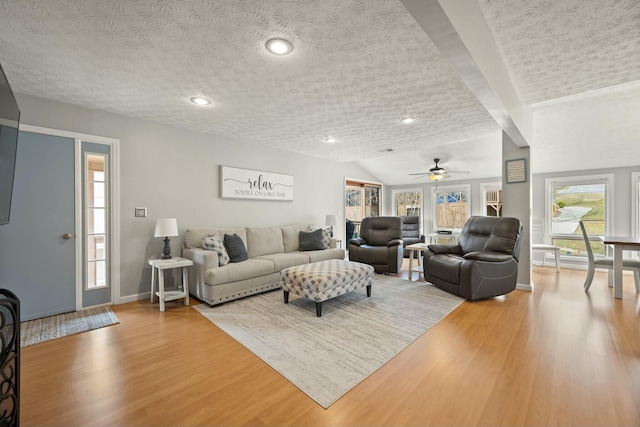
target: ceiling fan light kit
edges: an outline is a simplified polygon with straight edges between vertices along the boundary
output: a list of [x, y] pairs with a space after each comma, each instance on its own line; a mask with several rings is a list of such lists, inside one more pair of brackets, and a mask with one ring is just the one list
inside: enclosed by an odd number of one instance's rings
[[441, 180], [449, 177], [449, 173], [470, 173], [467, 171], [448, 171], [438, 165], [440, 158], [434, 158], [435, 166], [429, 169], [429, 173], [418, 173], [408, 174], [411, 175], [420, 176], [424, 176], [428, 175], [430, 180], [437, 182]]

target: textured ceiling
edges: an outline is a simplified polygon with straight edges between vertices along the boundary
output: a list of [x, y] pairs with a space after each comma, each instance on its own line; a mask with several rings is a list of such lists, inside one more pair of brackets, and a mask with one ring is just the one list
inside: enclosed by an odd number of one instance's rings
[[524, 102], [530, 104], [629, 82], [640, 79], [640, 2], [636, 0], [478, 0], [479, 4], [507, 66], [511, 70]]
[[[469, 178], [500, 176], [500, 129], [398, 0], [178, 0], [1, 0], [0, 5], [0, 60], [15, 92], [133, 116], [267, 146], [339, 161], [355, 160], [386, 184], [415, 183], [407, 174], [431, 167], [433, 157], [440, 157], [449, 169], [470, 170]], [[556, 161], [545, 161], [543, 170], [532, 161], [533, 172], [580, 169], [598, 160], [586, 146], [602, 143], [602, 135], [613, 128], [618, 153], [608, 152], [607, 166], [629, 166], [633, 141], [640, 140], [640, 120], [634, 120], [638, 96], [634, 82], [640, 80], [640, 5], [639, 0], [477, 0], [523, 102], [534, 105], [533, 160], [548, 148]], [[296, 48], [288, 57], [275, 57], [265, 52], [264, 41], [277, 36], [290, 40]], [[188, 99], [198, 94], [212, 99], [213, 105], [205, 108], [193, 106]], [[418, 120], [407, 126], [398, 121], [408, 115]], [[336, 145], [321, 142], [327, 135], [338, 139]], [[582, 146], [575, 155], [577, 137]]]
[[[343, 161], [355, 160], [392, 146], [397, 151], [409, 151], [430, 143], [450, 142], [493, 131], [497, 127], [401, 4], [394, 0], [252, 1], [204, 1], [48, 0], [3, 2], [1, 28], [3, 62], [14, 91], [154, 120], [273, 147]], [[263, 43], [276, 35], [293, 41], [293, 55], [277, 58], [267, 53]], [[197, 94], [212, 99], [213, 107], [198, 109], [187, 101]], [[410, 127], [399, 122], [406, 115], [419, 119]], [[339, 141], [332, 146], [322, 142], [329, 134]]]

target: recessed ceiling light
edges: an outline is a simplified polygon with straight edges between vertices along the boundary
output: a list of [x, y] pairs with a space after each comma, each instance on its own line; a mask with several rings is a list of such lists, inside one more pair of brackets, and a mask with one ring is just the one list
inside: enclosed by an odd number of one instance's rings
[[338, 141], [334, 138], [332, 137], [328, 137], [323, 140], [327, 143], [333, 144], [331, 143], [334, 143]]
[[411, 117], [406, 117], [401, 119], [401, 122], [405, 124], [409, 124], [415, 121], [415, 119]]
[[289, 54], [293, 49], [293, 45], [289, 41], [282, 39], [276, 38], [268, 40], [265, 44], [266, 49], [270, 52], [276, 55], [280, 55], [280, 56]]
[[193, 97], [189, 100], [195, 104], [203, 106], [206, 105], [210, 105], [211, 103], [212, 102], [208, 99], [203, 97]]

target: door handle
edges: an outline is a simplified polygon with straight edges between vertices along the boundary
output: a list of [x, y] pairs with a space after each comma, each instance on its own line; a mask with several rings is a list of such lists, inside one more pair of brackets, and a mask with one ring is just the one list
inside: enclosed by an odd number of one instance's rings
[[71, 233], [64, 233], [62, 237], [66, 240], [68, 240], [72, 238], [73, 237]]

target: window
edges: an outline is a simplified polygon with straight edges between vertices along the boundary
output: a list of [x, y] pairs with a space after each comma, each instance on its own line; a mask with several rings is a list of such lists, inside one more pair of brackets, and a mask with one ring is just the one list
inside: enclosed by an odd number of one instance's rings
[[108, 287], [107, 274], [107, 232], [106, 228], [107, 220], [106, 216], [107, 208], [107, 185], [105, 169], [105, 155], [86, 154], [85, 162], [87, 182], [85, 202], [86, 234], [86, 290]]
[[354, 237], [359, 233], [359, 227], [363, 217], [376, 216], [381, 216], [381, 201], [382, 189], [381, 185], [355, 181], [347, 180], [345, 186], [345, 210], [346, 218], [352, 221], [355, 226]]
[[599, 255], [605, 255], [605, 247], [597, 237], [608, 233], [612, 204], [609, 200], [613, 193], [612, 188], [613, 179], [612, 175], [600, 175], [598, 176], [568, 177], [546, 180], [547, 200], [546, 221], [552, 244], [561, 247], [561, 254], [570, 256], [587, 257], [584, 241], [579, 226], [579, 221], [583, 220], [594, 254]]
[[489, 183], [481, 184], [481, 188], [483, 200], [482, 205], [483, 210], [482, 215], [487, 216], [502, 217], [502, 185], [499, 181], [493, 183]]
[[461, 229], [470, 216], [470, 205], [469, 201], [470, 185], [464, 185], [462, 186], [437, 186], [432, 189], [432, 194], [434, 210], [433, 214], [435, 230], [444, 229]]
[[394, 205], [394, 216], [417, 216], [421, 217], [422, 195], [422, 188], [408, 188], [406, 189], [396, 189], [392, 190], [392, 197]]

